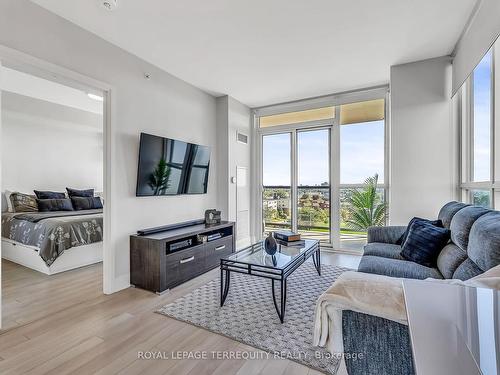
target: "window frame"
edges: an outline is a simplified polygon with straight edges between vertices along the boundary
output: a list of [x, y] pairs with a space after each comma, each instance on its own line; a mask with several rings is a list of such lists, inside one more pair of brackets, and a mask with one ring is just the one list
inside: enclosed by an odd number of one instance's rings
[[[253, 110], [254, 117], [255, 149], [257, 163], [254, 174], [257, 184], [255, 191], [255, 229], [256, 236], [263, 236], [264, 219], [263, 214], [263, 199], [264, 188], [262, 179], [263, 175], [263, 137], [267, 135], [286, 133], [291, 133], [291, 174], [292, 178], [291, 195], [291, 210], [292, 230], [297, 231], [297, 200], [298, 186], [297, 163], [297, 133], [301, 131], [330, 129], [330, 243], [322, 243], [322, 247], [330, 248], [337, 251], [348, 252], [341, 249], [340, 232], [340, 189], [364, 187], [362, 183], [352, 184], [340, 184], [340, 125], [340, 105], [377, 99], [384, 99], [384, 181], [378, 182], [378, 188], [384, 189], [384, 199], [389, 205], [390, 171], [390, 102], [389, 87], [386, 85], [375, 88], [355, 91], [302, 101], [259, 108]], [[259, 123], [259, 117], [275, 114], [330, 106], [335, 107], [335, 117], [331, 119], [260, 128]], [[385, 223], [389, 223], [389, 210], [387, 210]]]
[[500, 153], [496, 153], [495, 150], [500, 144], [500, 121], [495, 117], [498, 98], [495, 94], [496, 88], [500, 88], [500, 83], [495, 73], [499, 62], [500, 49], [498, 40], [491, 48], [491, 66], [490, 99], [491, 103], [490, 108], [490, 178], [486, 181], [474, 181], [474, 74], [472, 73], [467, 79], [462, 87], [457, 94], [456, 98], [458, 105], [456, 109], [458, 113], [459, 139], [459, 199], [464, 202], [469, 203], [473, 203], [473, 191], [485, 191], [489, 192], [491, 205], [489, 208], [494, 208], [498, 209], [500, 206], [500, 181], [498, 180], [500, 164]]

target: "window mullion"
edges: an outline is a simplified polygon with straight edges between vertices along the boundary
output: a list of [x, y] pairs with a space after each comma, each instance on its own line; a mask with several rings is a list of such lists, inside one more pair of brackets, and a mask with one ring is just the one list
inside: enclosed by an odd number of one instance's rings
[[330, 158], [331, 180], [330, 184], [331, 188], [331, 200], [330, 204], [331, 208], [331, 214], [330, 227], [332, 245], [334, 249], [340, 249], [340, 127], [339, 123], [340, 113], [340, 106], [335, 106], [335, 120], [331, 132], [330, 143], [331, 141], [331, 153]]

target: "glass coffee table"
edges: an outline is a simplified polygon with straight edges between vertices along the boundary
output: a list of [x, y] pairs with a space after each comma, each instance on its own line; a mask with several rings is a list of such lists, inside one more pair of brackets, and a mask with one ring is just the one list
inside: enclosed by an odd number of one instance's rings
[[[319, 275], [321, 275], [321, 260], [319, 240], [305, 240], [304, 246], [286, 246], [278, 244], [277, 252], [272, 256], [266, 253], [263, 240], [242, 250], [221, 259], [220, 264], [221, 277], [220, 280], [220, 306], [223, 306], [229, 291], [230, 283], [230, 277], [232, 272], [246, 274], [271, 280], [272, 295], [275, 308], [281, 323], [283, 323], [285, 314], [287, 286], [287, 278], [309, 258], [312, 257], [314, 264]], [[276, 300], [275, 283], [280, 283], [280, 306]]]

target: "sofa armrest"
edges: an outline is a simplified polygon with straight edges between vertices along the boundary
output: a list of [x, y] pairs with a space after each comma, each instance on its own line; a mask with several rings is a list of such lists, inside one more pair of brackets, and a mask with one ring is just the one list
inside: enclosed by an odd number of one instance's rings
[[405, 226], [384, 226], [386, 227], [378, 226], [368, 227], [367, 240], [368, 243], [376, 242], [392, 244], [396, 244], [398, 240], [403, 234], [407, 227]]

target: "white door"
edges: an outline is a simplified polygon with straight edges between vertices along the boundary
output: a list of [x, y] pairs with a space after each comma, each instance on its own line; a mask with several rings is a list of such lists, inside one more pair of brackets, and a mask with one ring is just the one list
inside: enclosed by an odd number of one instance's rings
[[250, 244], [250, 188], [248, 178], [248, 168], [237, 166], [236, 177], [237, 178], [236, 185], [236, 201], [237, 243], [237, 249], [239, 249]]

